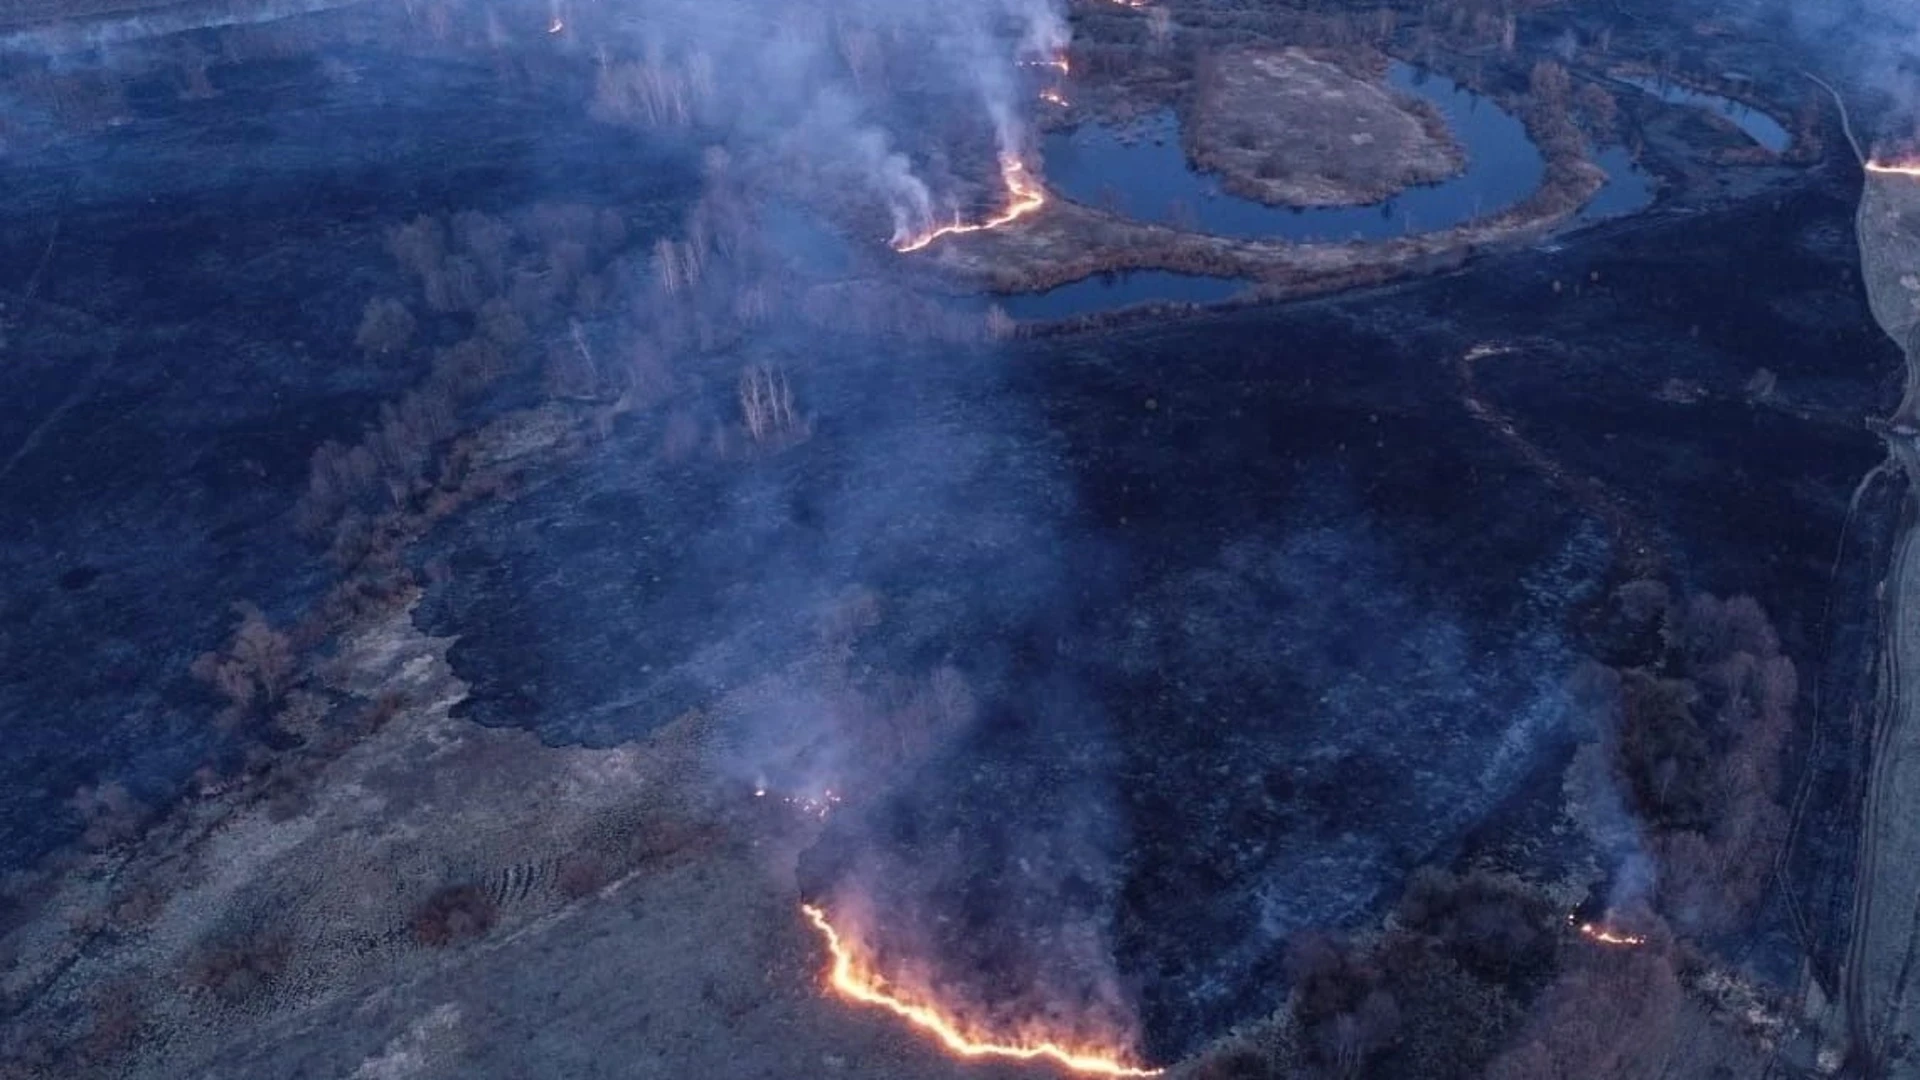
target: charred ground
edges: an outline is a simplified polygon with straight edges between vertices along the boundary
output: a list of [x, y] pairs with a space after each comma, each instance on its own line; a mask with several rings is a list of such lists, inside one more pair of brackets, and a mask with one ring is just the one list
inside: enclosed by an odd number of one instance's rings
[[[795, 901], [853, 889], [922, 917], [892, 944], [994, 1005], [1106, 944], [1153, 1061], [1174, 1061], [1284, 1005], [1277, 1042], [1230, 1050], [1244, 1066], [1460, 1076], [1563, 1031], [1596, 994], [1639, 1001], [1629, 1032], [1665, 1003], [1745, 1055], [1757, 1045], [1705, 987], [1731, 969], [1755, 977], [1777, 1013], [1804, 955], [1824, 979], [1844, 939], [1866, 602], [1889, 505], [1869, 498], [1842, 543], [1850, 493], [1877, 456], [1859, 417], [1888, 404], [1896, 358], [1869, 330], [1852, 268], [1847, 170], [1803, 175], [1777, 201], [1696, 195], [1703, 213], [1649, 216], [1547, 250], [1498, 254], [1447, 277], [1322, 301], [984, 347], [979, 311], [917, 306], [834, 270], [792, 333], [729, 339], [730, 322], [643, 327], [689, 351], [663, 385], [627, 353], [632, 327], [582, 289], [529, 299], [526, 348], [458, 413], [472, 441], [438, 440], [420, 477], [382, 471], [309, 537], [295, 535], [324, 439], [406, 460], [406, 436], [378, 408], [452, 370], [437, 358], [498, 328], [430, 272], [479, 255], [468, 209], [494, 216], [527, 266], [583, 257], [649, 281], [696, 172], [684, 155], [593, 125], [556, 137], [552, 107], [469, 113], [465, 95], [533, 82], [537, 69], [435, 71], [442, 111], [390, 114], [371, 71], [320, 115], [248, 114], [322, 67], [213, 69], [227, 96], [196, 105], [156, 80], [152, 123], [103, 137], [161, 174], [79, 199], [61, 189], [64, 143], [22, 185], [40, 193], [8, 264], [35, 268], [9, 299], [9, 346], [33, 357], [5, 430], [29, 449], [5, 478], [23, 507], [9, 612], [23, 614], [9, 715], [57, 732], [99, 731], [98, 751], [32, 769], [94, 789], [66, 824], [102, 827], [98, 847], [21, 890], [9, 1008], [45, 1069], [71, 1075], [129, 1059], [250, 1076], [431, 1055], [463, 1076], [564, 1059], [605, 1036], [644, 1074], [812, 1066], [934, 1077], [951, 1068], [894, 1030], [821, 1001]], [[1610, 870], [1566, 830], [1561, 778], [1585, 732], [1565, 714], [1562, 685], [1587, 656], [1624, 669], [1661, 659], [1614, 618], [1618, 586], [1652, 574], [1676, 593], [1754, 596], [1801, 673], [1786, 791], [1807, 791], [1785, 880], [1744, 922], [1688, 944], [1615, 957], [1575, 939], [1562, 920]], [[318, 736], [292, 710], [247, 715], [234, 747], [146, 839], [100, 785], [119, 779], [156, 807], [176, 792], [226, 703], [188, 674], [195, 653], [237, 655], [228, 600], [251, 599], [283, 630], [324, 595], [310, 691], [335, 703]], [[753, 739], [796, 705], [860, 729], [885, 778], [819, 821], [756, 803]], [[213, 146], [307, 146], [311, 171], [204, 173], [140, 147], [219, 115]], [[423, 156], [348, 169], [309, 149], [365, 114], [392, 119], [376, 145], [436, 132]], [[618, 213], [620, 239], [588, 242], [526, 203], [538, 191]], [[369, 300], [397, 301], [419, 322], [406, 347], [353, 346]], [[125, 692], [81, 694], [102, 651], [126, 657]], [[1314, 944], [1312, 931], [1363, 930], [1397, 908], [1406, 935]], [[45, 821], [71, 793], [47, 782], [27, 816]], [[776, 271], [721, 278], [730, 301]], [[1477, 938], [1461, 911], [1491, 913], [1501, 931]], [[1458, 1001], [1485, 1003], [1486, 1027], [1459, 1024]], [[1401, 895], [1420, 866], [1460, 871]], [[366, 1022], [369, 985], [401, 1004]], [[155, 686], [173, 725], [154, 749]], [[369, 58], [369, 69], [420, 72], [416, 59]], [[152, 274], [156, 249], [187, 272]]]

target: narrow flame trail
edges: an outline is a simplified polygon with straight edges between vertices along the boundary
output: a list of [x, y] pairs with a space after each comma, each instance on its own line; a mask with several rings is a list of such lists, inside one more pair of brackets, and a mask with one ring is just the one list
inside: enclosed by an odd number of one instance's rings
[[1024, 163], [1009, 154], [1001, 158], [1001, 170], [1009, 201], [1006, 207], [996, 215], [976, 223], [956, 222], [934, 228], [922, 234], [895, 241], [895, 250], [904, 253], [919, 251], [944, 236], [978, 232], [1004, 226], [1040, 208], [1046, 201], [1044, 190], [1028, 175]]
[[1579, 924], [1579, 931], [1584, 938], [1599, 944], [1622, 947], [1632, 947], [1644, 945], [1647, 939], [1643, 936], [1615, 930], [1591, 922]]
[[1071, 63], [1066, 54], [1062, 53], [1046, 59], [1032, 60], [1023, 60], [1018, 62], [1020, 66], [1032, 68], [1046, 68], [1055, 70], [1064, 75], [1071, 75]]
[[1865, 165], [1865, 170], [1870, 173], [1889, 175], [1898, 175], [1920, 179], [1920, 161], [1896, 162], [1879, 162], [1870, 160]]
[[946, 1050], [960, 1058], [1001, 1058], [1026, 1061], [1050, 1061], [1071, 1071], [1087, 1075], [1119, 1077], [1152, 1077], [1164, 1071], [1125, 1065], [1115, 1055], [1092, 1048], [1070, 1048], [1046, 1041], [999, 1043], [962, 1029], [962, 1025], [934, 1006], [905, 999], [886, 987], [886, 980], [858, 961], [820, 907], [803, 903], [801, 911], [822, 936], [832, 957], [827, 976], [834, 991], [848, 1000], [885, 1009], [935, 1037]]

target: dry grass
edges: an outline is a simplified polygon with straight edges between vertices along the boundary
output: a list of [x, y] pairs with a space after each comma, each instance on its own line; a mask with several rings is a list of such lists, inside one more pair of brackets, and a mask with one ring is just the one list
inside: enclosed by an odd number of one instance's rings
[[1200, 64], [1193, 120], [1184, 129], [1189, 154], [1197, 165], [1220, 172], [1226, 189], [1240, 196], [1276, 205], [1319, 206], [1374, 203], [1413, 185], [1436, 182], [1461, 172], [1467, 158], [1438, 113], [1421, 101], [1400, 100], [1375, 78], [1358, 78], [1327, 59], [1290, 47], [1283, 50], [1232, 49], [1207, 58]]

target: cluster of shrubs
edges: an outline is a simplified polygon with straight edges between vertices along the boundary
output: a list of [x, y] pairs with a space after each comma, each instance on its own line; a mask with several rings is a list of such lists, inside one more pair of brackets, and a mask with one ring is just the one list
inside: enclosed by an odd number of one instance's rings
[[1588, 673], [1590, 698], [1599, 711], [1599, 739], [1577, 757], [1569, 789], [1585, 798], [1573, 811], [1588, 822], [1607, 812], [1592, 804], [1617, 791], [1643, 834], [1657, 867], [1656, 902], [1662, 914], [1684, 933], [1715, 933], [1733, 926], [1760, 899], [1788, 824], [1780, 798], [1782, 758], [1798, 694], [1797, 675], [1763, 609], [1749, 596], [1723, 600], [1703, 595], [1675, 601], [1658, 582], [1641, 581], [1622, 588], [1617, 609], [1632, 635], [1648, 647], [1642, 662]]
[[286, 932], [263, 925], [217, 931], [198, 945], [187, 958], [186, 975], [191, 989], [206, 993], [225, 1004], [238, 1005], [274, 989], [287, 971], [292, 955], [292, 938]]
[[[429, 507], [451, 479], [457, 487], [459, 462], [450, 455], [434, 477], [435, 453], [459, 432], [461, 413], [515, 367], [534, 330], [604, 309], [611, 287], [605, 266], [630, 238], [624, 219], [615, 211], [571, 204], [538, 204], [509, 221], [478, 212], [460, 212], [446, 219], [423, 215], [389, 232], [387, 249], [416, 286], [429, 317], [464, 329], [464, 336], [434, 351], [430, 375], [398, 400], [382, 407], [378, 421], [353, 445], [330, 440], [313, 451], [307, 489], [295, 510], [295, 524], [306, 536], [333, 542], [335, 561], [348, 571], [383, 549], [375, 518]], [[375, 356], [402, 354], [413, 347], [424, 323], [405, 302], [391, 296], [368, 301], [355, 337], [360, 348]]]
[[492, 929], [498, 918], [497, 903], [486, 890], [475, 884], [456, 884], [443, 887], [428, 895], [415, 910], [409, 924], [412, 936], [420, 944], [439, 947], [466, 942], [482, 936]]
[[[1666, 1071], [1681, 1027], [1683, 991], [1666, 943], [1655, 941], [1638, 948], [1584, 948], [1535, 1002], [1533, 1014], [1512, 1044], [1490, 1063], [1484, 1074], [1486, 1080], [1537, 1080], [1548, 1077], [1604, 1079], [1676, 1075]], [[1729, 1071], [1723, 1075], [1754, 1075]]]
[[1307, 934], [1291, 944], [1286, 964], [1292, 991], [1286, 1008], [1266, 1027], [1229, 1040], [1202, 1057], [1192, 1075], [1213, 1080], [1275, 1080], [1314, 1077], [1399, 1077], [1437, 1080], [1476, 1078], [1521, 1025], [1525, 1001], [1551, 982], [1560, 965], [1564, 927], [1546, 898], [1515, 878], [1481, 872], [1459, 875], [1429, 870], [1415, 876], [1388, 930], [1364, 944], [1323, 934]]

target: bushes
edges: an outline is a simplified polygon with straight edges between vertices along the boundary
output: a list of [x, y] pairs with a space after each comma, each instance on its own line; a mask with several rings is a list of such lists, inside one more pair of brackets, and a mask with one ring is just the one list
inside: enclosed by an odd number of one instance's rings
[[121, 783], [109, 781], [96, 785], [80, 786], [67, 802], [68, 807], [78, 813], [83, 823], [82, 842], [89, 848], [102, 849], [120, 844], [137, 837], [149, 815], [148, 808], [138, 800]]
[[283, 932], [261, 927], [221, 933], [202, 942], [188, 959], [186, 974], [191, 985], [228, 1004], [239, 1004], [273, 989], [287, 970], [292, 954], [291, 938]]
[[1547, 990], [1524, 1039], [1494, 1060], [1486, 1075], [1487, 1080], [1614, 1080], [1620, 1078], [1657, 1076], [1673, 1045], [1683, 995], [1672, 964], [1661, 947], [1654, 945], [1640, 948], [1591, 950]]
[[197, 658], [191, 666], [192, 675], [218, 693], [228, 704], [222, 715], [223, 726], [235, 726], [272, 708], [289, 688], [296, 665], [290, 636], [272, 627], [258, 607], [241, 601], [233, 606], [241, 619], [224, 650], [210, 651]]
[[416, 910], [411, 920], [410, 929], [415, 940], [424, 945], [439, 947], [465, 942], [482, 936], [491, 929], [497, 920], [497, 907], [491, 896], [477, 884], [459, 884], [444, 887], [429, 895]]
[[355, 340], [361, 349], [380, 355], [387, 355], [403, 351], [410, 342], [417, 327], [415, 320], [402, 302], [388, 297], [377, 297], [367, 302]]
[[599, 890], [611, 881], [612, 874], [605, 860], [595, 853], [578, 850], [561, 857], [556, 868], [556, 884], [562, 895], [569, 899], [580, 899]]
[[[1660, 867], [1657, 904], [1681, 930], [1699, 933], [1726, 929], [1759, 899], [1788, 821], [1778, 798], [1782, 755], [1798, 693], [1796, 669], [1779, 651], [1779, 637], [1759, 605], [1749, 596], [1722, 600], [1704, 594], [1676, 603], [1654, 583], [1635, 582], [1617, 594], [1623, 614], [1636, 623], [1658, 622], [1648, 662], [1617, 672], [1618, 693], [1602, 700], [1601, 748], [1613, 778], [1629, 809], [1647, 831], [1646, 844]], [[1586, 802], [1605, 797], [1603, 792], [1583, 790]], [[1576, 814], [1601, 812], [1593, 807], [1575, 807]]]
[[1282, 1075], [1266, 1053], [1248, 1041], [1233, 1039], [1222, 1045], [1211, 1048], [1182, 1075], [1188, 1080], [1278, 1080]]
[[1400, 921], [1405, 927], [1434, 939], [1444, 953], [1467, 971], [1484, 980], [1501, 983], [1546, 972], [1553, 963], [1556, 940], [1555, 912], [1543, 897], [1516, 880], [1479, 872], [1460, 877], [1429, 869], [1416, 874], [1400, 904]]
[[1343, 1076], [1357, 1075], [1367, 1059], [1389, 1044], [1400, 1026], [1399, 1006], [1382, 984], [1382, 975], [1369, 956], [1335, 939], [1318, 935], [1303, 938], [1291, 945], [1286, 963], [1294, 986], [1292, 1011], [1315, 1059]]

